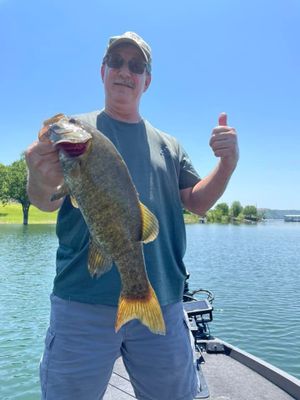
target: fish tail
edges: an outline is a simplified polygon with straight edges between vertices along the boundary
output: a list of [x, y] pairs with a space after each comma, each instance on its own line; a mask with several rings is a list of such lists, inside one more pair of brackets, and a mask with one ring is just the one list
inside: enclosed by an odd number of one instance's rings
[[156, 334], [166, 335], [166, 330], [161, 308], [154, 291], [149, 283], [149, 291], [145, 298], [127, 298], [121, 295], [119, 300], [119, 304], [118, 309], [115, 327], [116, 333], [124, 324], [133, 319], [137, 319], [141, 321], [141, 323], [148, 327], [150, 331]]

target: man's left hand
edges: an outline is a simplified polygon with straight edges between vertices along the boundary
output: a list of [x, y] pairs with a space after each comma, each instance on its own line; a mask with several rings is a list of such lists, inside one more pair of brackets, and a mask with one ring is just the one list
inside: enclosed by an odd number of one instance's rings
[[233, 170], [236, 166], [239, 158], [239, 152], [236, 129], [227, 125], [227, 113], [221, 113], [218, 120], [218, 125], [213, 129], [211, 138], [209, 143], [216, 157], [220, 157], [222, 166]]

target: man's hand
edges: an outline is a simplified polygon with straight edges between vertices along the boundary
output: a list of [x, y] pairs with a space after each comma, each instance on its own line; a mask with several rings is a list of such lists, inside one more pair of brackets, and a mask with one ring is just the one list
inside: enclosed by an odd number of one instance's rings
[[181, 197], [184, 207], [189, 210], [200, 215], [204, 215], [216, 202], [221, 197], [238, 162], [239, 154], [236, 132], [234, 128], [227, 126], [227, 116], [225, 113], [221, 113], [218, 122], [218, 126], [213, 129], [210, 141], [210, 145], [213, 150], [216, 157], [220, 157], [221, 159], [215, 169], [207, 176], [197, 183], [194, 187], [181, 190]]
[[227, 126], [227, 113], [221, 113], [219, 117], [218, 124], [213, 130], [211, 138], [209, 143], [216, 157], [221, 157], [221, 165], [226, 168], [234, 170], [238, 161], [239, 157], [239, 151], [236, 130], [232, 127]]
[[[28, 169], [28, 183], [27, 188], [30, 201], [39, 208], [45, 211], [52, 211], [60, 207], [61, 201], [51, 202], [50, 200], [51, 196], [63, 182], [63, 177], [58, 155], [57, 151], [51, 142], [38, 140], [29, 146], [25, 153], [25, 157]], [[40, 133], [46, 132], [47, 128], [46, 126], [41, 129]]]
[[[29, 171], [31, 176], [34, 180], [39, 182], [43, 185], [49, 186], [53, 188], [61, 184], [63, 179], [62, 173], [59, 161], [58, 152], [50, 141], [43, 141], [39, 140], [34, 142], [31, 146], [30, 145], [25, 153], [25, 157]], [[43, 133], [47, 131], [48, 128], [45, 126], [39, 131], [39, 137]]]

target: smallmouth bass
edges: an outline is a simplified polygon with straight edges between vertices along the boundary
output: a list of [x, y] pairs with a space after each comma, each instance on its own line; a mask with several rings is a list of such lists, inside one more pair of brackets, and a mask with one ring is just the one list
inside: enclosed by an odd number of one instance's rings
[[157, 219], [146, 206], [141, 203], [127, 167], [119, 152], [108, 138], [95, 128], [87, 123], [75, 118], [70, 118], [61, 113], [44, 122], [45, 127], [41, 132], [39, 140], [52, 142], [59, 152], [59, 158], [64, 178], [64, 183], [52, 197], [52, 201], [70, 195], [73, 206], [78, 207], [84, 218], [90, 233], [90, 238], [88, 260], [88, 268], [92, 277], [99, 277], [110, 269], [114, 261], [120, 274], [122, 285], [122, 290], [120, 295], [115, 328], [116, 332], [127, 322], [133, 319], [138, 319], [154, 333], [164, 335], [166, 331], [163, 317], [157, 297], [149, 281], [146, 270], [143, 252], [143, 243], [151, 242], [157, 237], [159, 229]]

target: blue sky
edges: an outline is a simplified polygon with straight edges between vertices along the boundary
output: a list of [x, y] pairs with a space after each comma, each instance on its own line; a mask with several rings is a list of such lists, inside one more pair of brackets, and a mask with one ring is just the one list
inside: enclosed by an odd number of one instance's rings
[[141, 1], [135, 0], [104, 2], [93, 0], [80, 1], [36, 0], [0, 0], [0, 106], [1, 110], [0, 127], [1, 136], [0, 163], [8, 164], [18, 159], [21, 153], [35, 138], [43, 120], [58, 112], [69, 114], [85, 112], [102, 108], [104, 100], [99, 68], [108, 37], [129, 30], [137, 31], [151, 46], [153, 53], [153, 74], [151, 86], [142, 99], [141, 114], [159, 128], [178, 138], [189, 154], [201, 176], [207, 175], [217, 162], [208, 144], [212, 128], [216, 125], [219, 113], [223, 111], [228, 112], [228, 122], [238, 130], [241, 157], [239, 164], [221, 201], [231, 202], [238, 199], [243, 205], [253, 204], [259, 207], [286, 209], [300, 209], [299, 171], [300, 167], [300, 50], [300, 0], [259, 0], [245, 1], [229, 0]]

